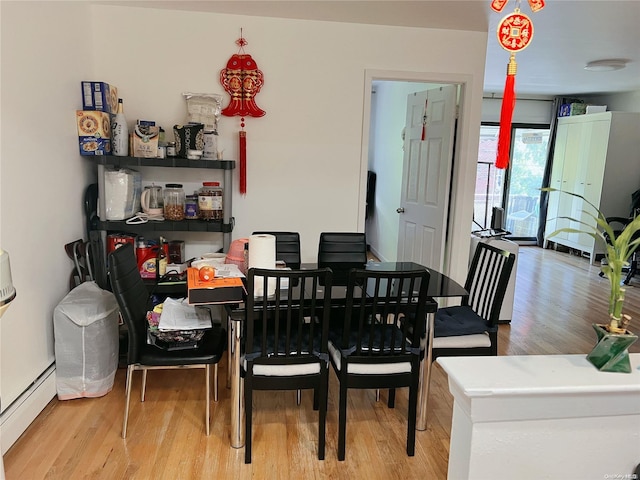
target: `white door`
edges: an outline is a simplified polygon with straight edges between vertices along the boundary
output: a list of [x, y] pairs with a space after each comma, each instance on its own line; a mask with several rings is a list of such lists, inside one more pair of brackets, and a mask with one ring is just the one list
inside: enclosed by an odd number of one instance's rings
[[398, 261], [412, 261], [442, 271], [446, 236], [454, 137], [457, 87], [452, 84], [408, 95], [404, 145], [403, 175], [400, 206], [398, 210], [400, 217], [400, 229], [398, 239]]

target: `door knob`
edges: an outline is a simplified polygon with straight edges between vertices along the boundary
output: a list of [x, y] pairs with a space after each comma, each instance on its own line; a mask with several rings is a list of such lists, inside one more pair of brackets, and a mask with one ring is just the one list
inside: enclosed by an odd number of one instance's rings
[[403, 207], [398, 207], [400, 208], [397, 208], [396, 212], [399, 213], [404, 213], [404, 211], [405, 211]]

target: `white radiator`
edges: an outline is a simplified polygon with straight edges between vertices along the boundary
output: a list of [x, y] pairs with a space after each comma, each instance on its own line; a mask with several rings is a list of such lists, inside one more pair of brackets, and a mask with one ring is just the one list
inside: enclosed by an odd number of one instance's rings
[[55, 364], [52, 364], [40, 377], [5, 410], [0, 417], [0, 429], [1, 453], [5, 454], [9, 449], [39, 414], [56, 395], [56, 389]]

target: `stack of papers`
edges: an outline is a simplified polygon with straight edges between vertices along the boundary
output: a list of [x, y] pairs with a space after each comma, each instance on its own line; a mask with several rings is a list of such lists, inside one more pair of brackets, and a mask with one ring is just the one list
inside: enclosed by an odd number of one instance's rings
[[212, 327], [211, 314], [210, 310], [206, 308], [197, 308], [186, 303], [186, 299], [175, 299], [167, 298], [164, 303], [158, 326], [159, 331], [204, 329]]

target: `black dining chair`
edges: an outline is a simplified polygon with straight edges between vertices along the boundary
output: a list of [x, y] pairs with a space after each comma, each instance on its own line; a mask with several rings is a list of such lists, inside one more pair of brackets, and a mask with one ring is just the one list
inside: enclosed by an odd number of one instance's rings
[[280, 231], [254, 231], [253, 235], [262, 235], [267, 234], [276, 236], [276, 260], [285, 262], [286, 266], [292, 269], [300, 269], [301, 263], [301, 255], [300, 236], [298, 232]]
[[367, 248], [366, 237], [364, 233], [352, 232], [321, 232], [319, 240], [317, 263], [319, 268], [326, 267], [332, 268], [333, 274], [333, 285], [346, 285], [349, 272], [352, 268], [363, 268], [367, 261]]
[[[304, 270], [266, 269], [250, 268], [247, 279], [247, 297], [245, 312], [244, 354], [241, 362], [242, 374], [244, 378], [245, 418], [245, 463], [251, 463], [252, 445], [252, 403], [254, 390], [291, 390], [314, 389], [314, 409], [319, 411], [318, 459], [323, 460], [325, 453], [325, 435], [328, 383], [328, 355], [327, 350], [332, 278], [331, 270], [327, 268]], [[255, 296], [259, 292], [267, 292], [266, 296]]]
[[515, 254], [498, 248], [487, 243], [480, 242], [477, 247], [468, 272], [464, 287], [469, 294], [463, 297], [461, 305], [441, 308], [436, 311], [432, 346], [432, 360], [442, 356], [497, 355], [498, 347], [498, 321], [503, 301], [515, 260]]
[[203, 368], [205, 372], [206, 398], [205, 419], [207, 436], [210, 431], [210, 389], [211, 365], [214, 365], [214, 401], [218, 401], [218, 364], [222, 357], [226, 346], [226, 334], [224, 329], [217, 325], [207, 330], [196, 348], [181, 350], [166, 350], [147, 343], [147, 323], [146, 315], [149, 308], [149, 293], [140, 275], [132, 244], [126, 244], [108, 254], [108, 271], [112, 290], [118, 302], [128, 335], [127, 371], [126, 380], [126, 399], [122, 433], [122, 437], [126, 439], [130, 399], [134, 371], [142, 370], [141, 402], [145, 399], [147, 370], [163, 369]]
[[439, 357], [452, 356], [496, 356], [498, 352], [498, 321], [503, 301], [515, 260], [515, 254], [480, 241], [475, 251], [464, 285], [468, 295], [462, 297], [461, 305], [441, 308], [435, 314], [433, 331], [428, 332], [426, 351], [426, 385], [422, 388], [427, 401], [429, 393], [432, 362]]
[[[409, 456], [413, 456], [415, 451], [415, 435], [421, 347], [420, 341], [414, 342], [409, 341], [409, 322], [403, 321], [404, 318], [426, 318], [427, 291], [430, 274], [426, 269], [407, 271], [374, 271], [362, 269], [352, 269], [348, 275], [344, 321], [338, 330], [333, 325], [330, 332], [329, 351], [332, 365], [338, 378], [340, 387], [339, 410], [338, 460], [344, 460], [346, 451], [347, 393], [349, 388], [366, 389], [389, 389], [388, 407], [392, 408], [395, 404], [395, 388], [409, 387], [408, 418], [406, 451]], [[425, 321], [416, 323], [417, 329], [425, 325]]]

